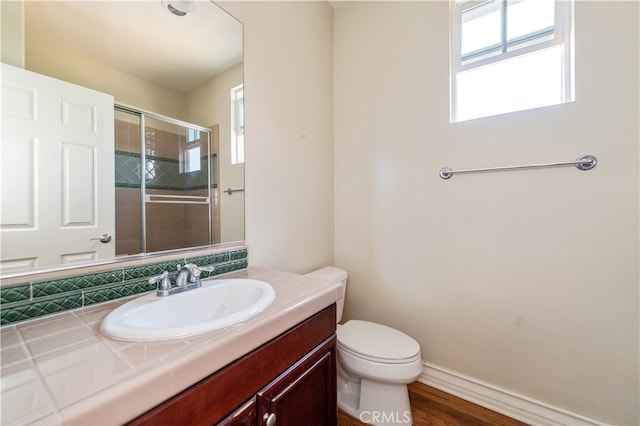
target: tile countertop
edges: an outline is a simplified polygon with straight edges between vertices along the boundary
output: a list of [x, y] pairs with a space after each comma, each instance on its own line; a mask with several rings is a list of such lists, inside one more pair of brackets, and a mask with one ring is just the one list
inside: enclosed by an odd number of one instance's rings
[[159, 342], [144, 343], [117, 341], [102, 335], [99, 330], [102, 319], [112, 310], [131, 298], [81, 309], [0, 329], [1, 358], [1, 425], [33, 424], [44, 425], [54, 424], [113, 425], [127, 422], [256, 348], [341, 298], [341, 284], [288, 273], [252, 267], [246, 270], [215, 278], [252, 278], [271, 283], [276, 293], [276, 300], [262, 312], [239, 324], [195, 336]]

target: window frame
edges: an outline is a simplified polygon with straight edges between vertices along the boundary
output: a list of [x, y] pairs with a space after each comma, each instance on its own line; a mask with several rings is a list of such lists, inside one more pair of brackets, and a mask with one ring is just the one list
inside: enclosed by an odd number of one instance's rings
[[[456, 115], [457, 84], [456, 80], [459, 73], [540, 51], [563, 45], [561, 103], [566, 103], [574, 100], [575, 83], [573, 78], [574, 72], [574, 45], [573, 41], [574, 33], [574, 0], [555, 0], [554, 29], [537, 34], [531, 33], [510, 43], [505, 38], [507, 16], [504, 16], [506, 5], [510, 0], [450, 0], [450, 123], [458, 122]], [[494, 2], [500, 3], [503, 11], [501, 26], [502, 37], [500, 45], [494, 45], [501, 50], [497, 53], [495, 49], [482, 49], [464, 58], [461, 54], [462, 46], [462, 17], [464, 12]]]

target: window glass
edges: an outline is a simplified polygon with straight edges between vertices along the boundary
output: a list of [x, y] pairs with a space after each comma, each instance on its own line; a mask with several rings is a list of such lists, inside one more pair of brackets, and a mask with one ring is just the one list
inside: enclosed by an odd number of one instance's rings
[[502, 11], [499, 2], [493, 1], [487, 4], [479, 6], [464, 12], [462, 16], [461, 41], [461, 54], [463, 58], [481, 52], [497, 48], [501, 46], [501, 29]]
[[231, 91], [231, 164], [239, 164], [244, 163], [244, 106], [243, 85], [232, 88]]
[[191, 172], [200, 171], [201, 165], [200, 145], [187, 149], [185, 157], [185, 164], [184, 169], [186, 173]]
[[553, 30], [555, 19], [555, 4], [554, 0], [522, 0], [518, 1], [509, 1], [507, 4], [507, 42], [525, 38], [529, 36]]
[[487, 65], [457, 74], [457, 103], [458, 107], [457, 116], [458, 121], [522, 110], [557, 104], [562, 102], [562, 81], [561, 77], [562, 59], [562, 50], [559, 46]]

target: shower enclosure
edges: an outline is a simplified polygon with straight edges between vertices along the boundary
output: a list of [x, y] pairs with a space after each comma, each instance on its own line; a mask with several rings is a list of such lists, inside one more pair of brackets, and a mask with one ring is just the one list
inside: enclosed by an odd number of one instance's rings
[[139, 111], [127, 107], [115, 106], [116, 238], [116, 255], [123, 255], [152, 252], [207, 245], [217, 242], [214, 226], [218, 208], [216, 154], [212, 149], [212, 130], [152, 113]]

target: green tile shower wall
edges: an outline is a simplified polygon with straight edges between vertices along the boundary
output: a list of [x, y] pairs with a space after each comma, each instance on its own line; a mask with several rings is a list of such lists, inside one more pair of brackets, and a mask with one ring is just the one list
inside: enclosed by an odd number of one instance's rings
[[[149, 189], [179, 190], [181, 191], [202, 189], [207, 188], [208, 183], [206, 170], [208, 169], [206, 156], [201, 157], [201, 172], [179, 173], [179, 160], [148, 155], [145, 157], [147, 166], [145, 186]], [[141, 164], [140, 154], [115, 150], [115, 187], [139, 188]], [[217, 174], [215, 170], [217, 155], [213, 153], [211, 157], [212, 177], [212, 187], [216, 187], [215, 177]]]
[[[242, 249], [202, 256], [184, 258], [172, 261], [118, 269], [99, 273], [71, 276], [55, 280], [41, 281], [33, 281], [0, 288], [0, 326], [36, 318], [42, 316], [155, 290], [155, 285], [148, 284], [148, 278], [166, 271], [177, 271], [177, 264], [192, 263], [201, 266], [214, 266], [213, 272], [202, 272], [202, 279], [247, 268], [247, 249]], [[171, 272], [170, 277], [174, 279], [177, 272]]]

